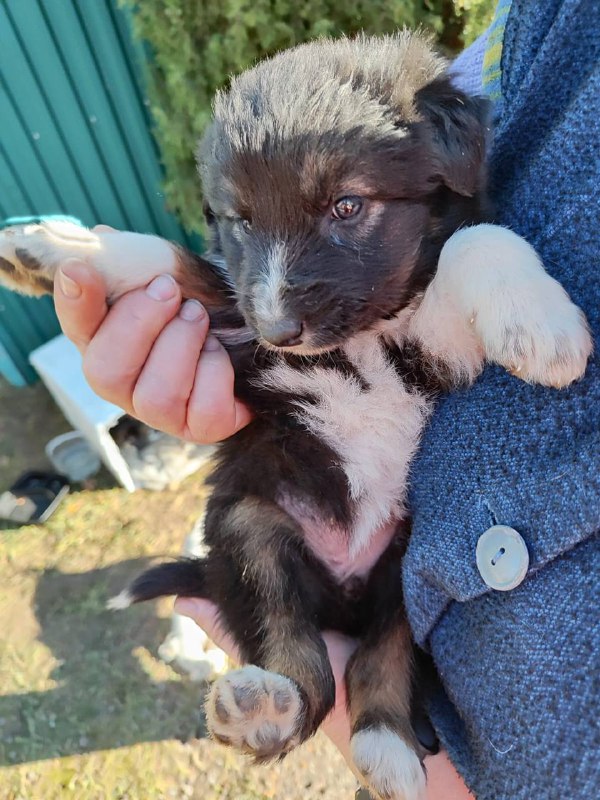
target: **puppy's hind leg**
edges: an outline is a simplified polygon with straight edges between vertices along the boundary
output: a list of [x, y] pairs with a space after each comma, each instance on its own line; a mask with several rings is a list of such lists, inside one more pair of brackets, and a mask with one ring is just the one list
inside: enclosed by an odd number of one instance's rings
[[306, 558], [300, 546], [297, 524], [275, 504], [261, 499], [248, 497], [231, 504], [214, 504], [207, 517], [207, 533], [215, 521], [223, 559], [229, 561], [230, 582], [219, 581], [222, 597], [215, 595], [223, 619], [249, 665], [217, 679], [207, 700], [207, 723], [215, 740], [251, 754], [258, 763], [280, 757], [313, 734], [334, 704], [335, 684], [326, 649], [316, 621], [327, 581]]
[[371, 638], [359, 646], [348, 667], [346, 677], [352, 728], [351, 751], [355, 766], [372, 794], [382, 800], [421, 800], [425, 791], [425, 776], [422, 760], [425, 754], [412, 729], [410, 715], [412, 666], [411, 643], [407, 622], [398, 620], [396, 629], [389, 628], [379, 639]]
[[346, 673], [347, 694], [351, 721], [351, 752], [355, 766], [372, 795], [383, 800], [419, 800], [425, 794], [425, 775], [422, 761], [426, 752], [417, 739], [411, 723], [411, 703], [413, 660], [413, 647], [408, 626], [402, 606], [400, 554], [389, 552], [384, 555], [371, 576], [368, 602], [373, 611], [374, 623], [349, 662]]

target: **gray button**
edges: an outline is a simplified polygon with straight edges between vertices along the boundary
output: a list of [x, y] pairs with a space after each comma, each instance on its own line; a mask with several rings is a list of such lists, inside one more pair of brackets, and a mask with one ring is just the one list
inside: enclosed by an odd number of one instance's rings
[[499, 591], [509, 591], [518, 586], [525, 578], [529, 564], [529, 555], [526, 544], [518, 532], [509, 526], [497, 525], [490, 528], [481, 535], [478, 541], [476, 549], [476, 561], [481, 577], [488, 586]]

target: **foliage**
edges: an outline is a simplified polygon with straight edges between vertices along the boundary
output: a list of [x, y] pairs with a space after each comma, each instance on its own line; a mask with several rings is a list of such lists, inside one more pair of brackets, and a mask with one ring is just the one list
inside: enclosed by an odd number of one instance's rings
[[134, 31], [150, 48], [150, 102], [155, 124], [155, 132], [165, 170], [165, 192], [169, 205], [177, 212], [188, 229], [196, 230], [201, 227], [200, 189], [194, 166], [194, 145], [210, 117], [212, 97], [217, 89], [225, 84], [231, 74], [236, 74], [262, 57], [319, 36], [352, 35], [362, 30], [375, 34], [391, 32], [403, 26], [422, 26], [435, 32], [442, 47], [449, 51], [457, 50], [483, 30], [493, 13], [494, 0], [347, 0], [343, 2], [328, 0], [202, 0], [120, 0], [121, 4], [133, 8]]
[[490, 24], [496, 4], [495, 0], [454, 0], [453, 4], [457, 14], [462, 21], [462, 45], [466, 46], [474, 41]]

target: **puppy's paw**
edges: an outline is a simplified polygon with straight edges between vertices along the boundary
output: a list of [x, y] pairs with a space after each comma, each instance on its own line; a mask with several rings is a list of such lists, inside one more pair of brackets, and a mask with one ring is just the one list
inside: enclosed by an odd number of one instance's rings
[[207, 721], [210, 733], [217, 741], [253, 755], [257, 762], [267, 761], [287, 753], [300, 742], [300, 731], [305, 712], [303, 700], [294, 682], [284, 676], [261, 669], [255, 666], [245, 666], [218, 679], [212, 687], [206, 704]]
[[83, 261], [99, 273], [104, 282], [108, 301], [112, 302], [128, 291], [146, 286], [156, 276], [167, 273], [177, 276], [182, 268], [179, 249], [157, 236], [117, 231], [103, 225], [92, 231], [69, 221], [49, 220], [39, 223], [30, 223], [12, 226], [0, 231], [0, 284], [27, 295], [39, 295], [52, 292], [55, 273], [62, 263], [73, 258]]
[[404, 739], [386, 726], [380, 726], [358, 731], [351, 738], [351, 750], [354, 763], [372, 794], [381, 800], [422, 800], [425, 795], [425, 774], [418, 755]]
[[482, 340], [487, 359], [503, 366], [512, 374], [527, 382], [558, 388], [567, 386], [584, 375], [588, 359], [592, 352], [593, 344], [585, 317], [579, 308], [573, 304], [567, 294], [556, 281], [544, 274], [537, 293], [529, 298], [511, 298], [508, 314], [501, 319], [494, 315], [488, 321], [479, 314], [475, 324]]
[[441, 254], [437, 274], [432, 284], [439, 298], [461, 315], [482, 349], [484, 358], [490, 362], [498, 363], [525, 381], [560, 388], [583, 376], [592, 347], [592, 341], [583, 313], [572, 302], [562, 286], [547, 273], [534, 248], [514, 232], [495, 225], [479, 225], [457, 231], [445, 244]]
[[82, 251], [98, 248], [98, 237], [86, 229], [68, 221], [48, 221], [40, 223], [30, 223], [8, 227], [0, 231], [0, 282], [9, 288], [26, 294], [37, 295], [52, 293], [54, 274], [60, 263], [72, 255], [80, 255]]

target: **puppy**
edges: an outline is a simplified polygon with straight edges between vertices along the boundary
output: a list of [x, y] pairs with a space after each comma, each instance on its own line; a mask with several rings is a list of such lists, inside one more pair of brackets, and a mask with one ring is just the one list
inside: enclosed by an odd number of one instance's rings
[[84, 257], [104, 274], [111, 298], [170, 269], [189, 297], [199, 297], [209, 308], [214, 332], [227, 345], [236, 370], [236, 394], [254, 410], [254, 422], [220, 447], [205, 519], [205, 553], [201, 558], [160, 565], [141, 576], [112, 603], [114, 608], [172, 593], [209, 598], [219, 605], [222, 622], [237, 642], [245, 666], [215, 681], [208, 700], [208, 724], [214, 739], [264, 760], [280, 757], [313, 734], [334, 705], [335, 683], [320, 630], [333, 627], [360, 641], [345, 674], [352, 733], [351, 748], [357, 771], [375, 796], [389, 800], [413, 800], [424, 793], [423, 749], [410, 724], [413, 648], [403, 608], [401, 568], [408, 530], [406, 500], [408, 471], [438, 391], [473, 382], [487, 361], [499, 364], [525, 380], [559, 388], [582, 376], [592, 345], [583, 315], [543, 267], [532, 248], [512, 232], [486, 223], [484, 150], [488, 133], [486, 103], [457, 91], [446, 76], [446, 64], [420, 35], [405, 32], [394, 37], [314, 42], [283, 53], [232, 80], [229, 90], [216, 96], [213, 119], [199, 147], [199, 162], [213, 247], [208, 261], [156, 238], [131, 234], [83, 231], [60, 224], [13, 228], [0, 236], [0, 272], [8, 284], [22, 290], [45, 291], [57, 265], [67, 256]]

